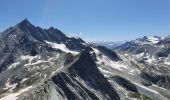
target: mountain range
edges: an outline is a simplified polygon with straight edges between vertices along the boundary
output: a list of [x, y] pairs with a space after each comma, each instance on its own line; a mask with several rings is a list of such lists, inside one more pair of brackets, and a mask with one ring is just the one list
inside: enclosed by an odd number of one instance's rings
[[125, 43], [126, 42], [128, 41], [118, 41], [114, 42], [110, 41], [100, 41], [98, 42], [91, 42], [88, 44], [93, 44], [101, 46], [104, 46], [110, 49], [112, 49], [117, 47]]
[[55, 28], [44, 29], [33, 25], [26, 19], [15, 25], [0, 33], [0, 73], [0, 100], [169, 100], [170, 98], [170, 49], [170, 36], [163, 38], [157, 36], [149, 37], [145, 37], [123, 43], [123, 44], [113, 48], [108, 48], [104, 46], [97, 45], [94, 43], [87, 43], [80, 38], [70, 37], [66, 36], [63, 32]]

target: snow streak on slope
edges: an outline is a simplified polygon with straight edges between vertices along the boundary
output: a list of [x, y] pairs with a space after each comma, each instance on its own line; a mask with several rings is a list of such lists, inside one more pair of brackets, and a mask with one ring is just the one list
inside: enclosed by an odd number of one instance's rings
[[60, 44], [52, 42], [46, 41], [45, 42], [50, 45], [54, 48], [61, 50], [67, 53], [78, 54], [80, 52], [73, 51], [68, 49], [65, 44], [61, 43]]

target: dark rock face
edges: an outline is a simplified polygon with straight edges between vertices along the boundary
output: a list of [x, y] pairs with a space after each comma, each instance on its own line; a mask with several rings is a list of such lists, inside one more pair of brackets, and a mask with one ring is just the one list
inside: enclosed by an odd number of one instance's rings
[[152, 83], [164, 88], [169, 89], [170, 89], [170, 76], [166, 75], [157, 75], [153, 73], [149, 73], [143, 72], [141, 74], [142, 77]]
[[116, 61], [120, 60], [119, 56], [113, 51], [103, 46], [97, 46], [97, 49], [103, 53], [105, 55], [112, 59], [112, 60]]
[[115, 48], [113, 49], [120, 49], [122, 51], [130, 51], [135, 50], [135, 49], [138, 45], [133, 42], [127, 42], [123, 44], [122, 45]]
[[7, 53], [5, 54], [1, 54], [1, 55], [0, 59], [1, 57], [0, 62], [0, 72], [1, 72], [6, 69], [6, 66], [9, 66], [12, 62], [13, 64], [13, 59], [14, 59], [12, 54], [11, 53]]
[[128, 80], [119, 76], [114, 76], [111, 78], [124, 88], [129, 91], [138, 93], [138, 91], [134, 84], [132, 83]]
[[72, 66], [71, 68], [70, 66], [69, 72], [76, 76], [76, 75], [80, 76], [83, 80], [87, 81], [90, 86], [91, 86], [96, 90], [100, 91], [105, 97], [105, 98], [110, 99], [118, 100], [119, 98], [118, 94], [116, 92], [111, 85], [104, 77], [101, 73], [97, 68], [97, 67], [92, 58], [89, 52], [90, 51], [84, 50], [81, 54], [77, 62], [75, 62]]
[[170, 53], [170, 48], [166, 48], [156, 53], [157, 56], [160, 57], [168, 57], [168, 56]]
[[141, 45], [136, 43], [132, 41], [131, 42], [127, 42], [124, 44], [116, 48], [113, 49], [116, 50], [121, 51], [125, 52], [123, 51], [128, 52], [136, 54], [139, 54], [143, 52], [149, 52], [151, 48], [152, 50], [154, 48], [155, 50], [154, 46], [153, 48], [152, 45], [147, 44]]

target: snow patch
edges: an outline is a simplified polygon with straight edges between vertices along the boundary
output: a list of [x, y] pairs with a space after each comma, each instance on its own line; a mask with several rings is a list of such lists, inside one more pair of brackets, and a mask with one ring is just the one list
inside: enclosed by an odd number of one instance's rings
[[33, 63], [29, 63], [24, 65], [25, 66], [36, 65], [42, 63], [49, 62], [47, 61], [39, 60]]
[[63, 67], [62, 65], [61, 67], [57, 69], [57, 70], [52, 72], [51, 75], [53, 75], [57, 72], [61, 70]]
[[110, 72], [109, 71], [99, 67], [99, 70], [104, 73], [110, 74], [114, 74]]
[[14, 68], [20, 64], [20, 62], [16, 62], [12, 64], [7, 68], [9, 69]]
[[141, 53], [135, 56], [138, 58], [142, 57], [143, 55], [144, 57], [144, 52]]
[[170, 65], [170, 62], [169, 61], [165, 61], [164, 64], [169, 65]]
[[33, 56], [28, 55], [24, 55], [20, 57], [22, 61], [23, 60], [27, 60], [28, 58], [29, 62], [30, 62], [35, 59], [40, 57], [37, 56], [39, 55]]
[[134, 84], [144, 89], [154, 93], [156, 94], [160, 94], [158, 92], [149, 88], [139, 84], [134, 82]]
[[67, 48], [65, 44], [61, 43], [60, 44], [52, 42], [46, 41], [45, 40], [46, 43], [52, 46], [52, 48], [55, 48], [63, 51], [67, 53], [78, 54], [80, 52], [70, 50]]
[[146, 62], [150, 63], [150, 64], [156, 61], [156, 60], [153, 55], [152, 58], [148, 58]]
[[30, 78], [25, 78], [23, 79], [22, 79], [21, 83], [23, 83], [25, 81], [29, 79]]
[[155, 44], [159, 42], [159, 39], [155, 37], [148, 37], [148, 41], [149, 41], [153, 44]]
[[140, 44], [140, 45], [149, 44], [151, 45], [156, 44], [161, 40], [161, 38], [153, 36], [149, 36], [151, 37], [147, 37], [146, 40], [142, 41], [140, 41], [140, 39], [133, 40], [135, 41], [133, 42]]

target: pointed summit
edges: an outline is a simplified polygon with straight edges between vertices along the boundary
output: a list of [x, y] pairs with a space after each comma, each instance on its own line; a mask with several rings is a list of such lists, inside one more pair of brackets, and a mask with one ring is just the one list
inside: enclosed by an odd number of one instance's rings
[[22, 23], [30, 23], [26, 17], [25, 19], [20, 22]]
[[21, 31], [26, 32], [27, 33], [32, 31], [36, 29], [37, 28], [26, 19], [24, 19], [24, 20], [17, 24], [15, 27]]
[[47, 30], [55, 30], [55, 28], [53, 27], [51, 27]]
[[18, 24], [16, 25], [21, 26], [28, 26], [26, 27], [30, 26], [34, 26], [27, 20], [29, 19], [25, 19]]

